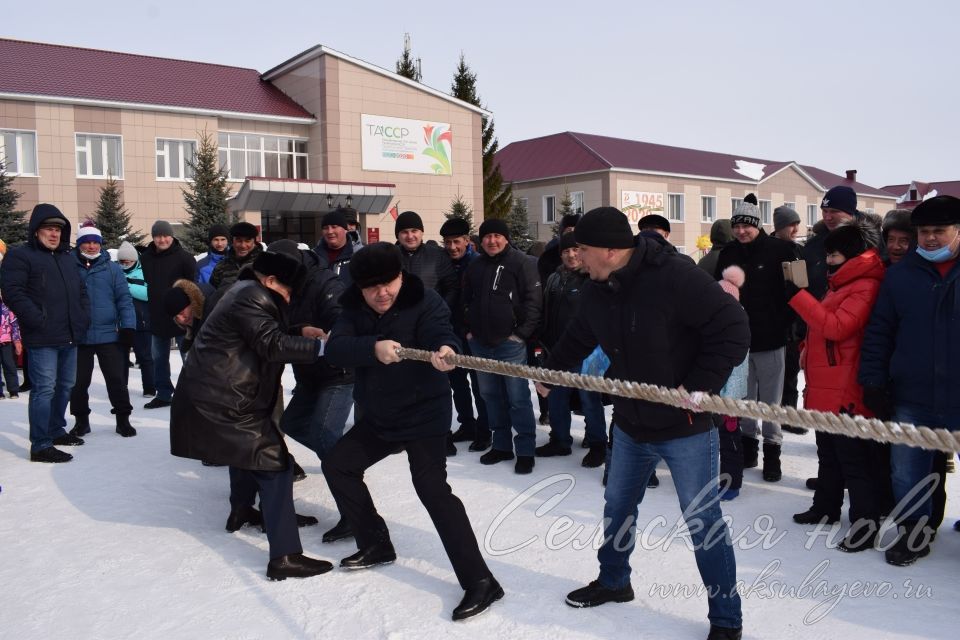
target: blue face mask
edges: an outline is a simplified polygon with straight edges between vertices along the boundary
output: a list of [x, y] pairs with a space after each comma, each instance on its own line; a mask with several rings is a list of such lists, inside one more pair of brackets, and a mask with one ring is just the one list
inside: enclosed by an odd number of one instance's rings
[[927, 250], [922, 247], [918, 246], [916, 250], [918, 254], [926, 260], [935, 263], [940, 263], [945, 262], [953, 258], [953, 251], [951, 250], [949, 244], [934, 251]]

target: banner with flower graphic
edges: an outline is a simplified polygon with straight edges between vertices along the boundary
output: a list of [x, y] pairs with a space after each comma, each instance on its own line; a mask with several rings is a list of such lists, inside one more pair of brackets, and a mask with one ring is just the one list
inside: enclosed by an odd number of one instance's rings
[[621, 209], [627, 216], [631, 223], [635, 223], [641, 218], [647, 215], [653, 214], [664, 215], [664, 197], [663, 193], [630, 191], [625, 190], [621, 192]]
[[361, 114], [361, 135], [362, 169], [374, 171], [388, 171], [445, 175], [452, 175], [452, 133], [450, 124], [373, 115]]

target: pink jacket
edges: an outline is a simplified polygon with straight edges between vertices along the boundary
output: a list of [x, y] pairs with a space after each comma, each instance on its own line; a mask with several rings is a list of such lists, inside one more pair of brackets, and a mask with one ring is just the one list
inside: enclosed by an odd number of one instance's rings
[[20, 342], [21, 338], [17, 319], [14, 313], [0, 300], [0, 343]]

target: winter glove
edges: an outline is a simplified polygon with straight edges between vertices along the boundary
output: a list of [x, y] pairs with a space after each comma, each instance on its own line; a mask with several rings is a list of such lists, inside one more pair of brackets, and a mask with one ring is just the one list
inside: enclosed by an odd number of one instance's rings
[[121, 328], [119, 331], [119, 342], [125, 349], [132, 349], [134, 345], [135, 330], [131, 328]]
[[886, 387], [866, 386], [863, 390], [863, 400], [864, 404], [878, 419], [886, 421], [891, 419], [893, 415], [893, 403], [891, 395]]
[[784, 281], [784, 287], [786, 298], [788, 302], [795, 296], [799, 293], [801, 289], [795, 285], [792, 281]]

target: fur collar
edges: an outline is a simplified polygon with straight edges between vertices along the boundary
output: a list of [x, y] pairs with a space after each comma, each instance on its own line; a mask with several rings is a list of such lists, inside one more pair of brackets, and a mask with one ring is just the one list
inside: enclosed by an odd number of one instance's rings
[[174, 282], [173, 287], [181, 289], [188, 297], [190, 301], [190, 306], [195, 320], [202, 320], [204, 311], [205, 296], [197, 284], [187, 279], [179, 279]]

